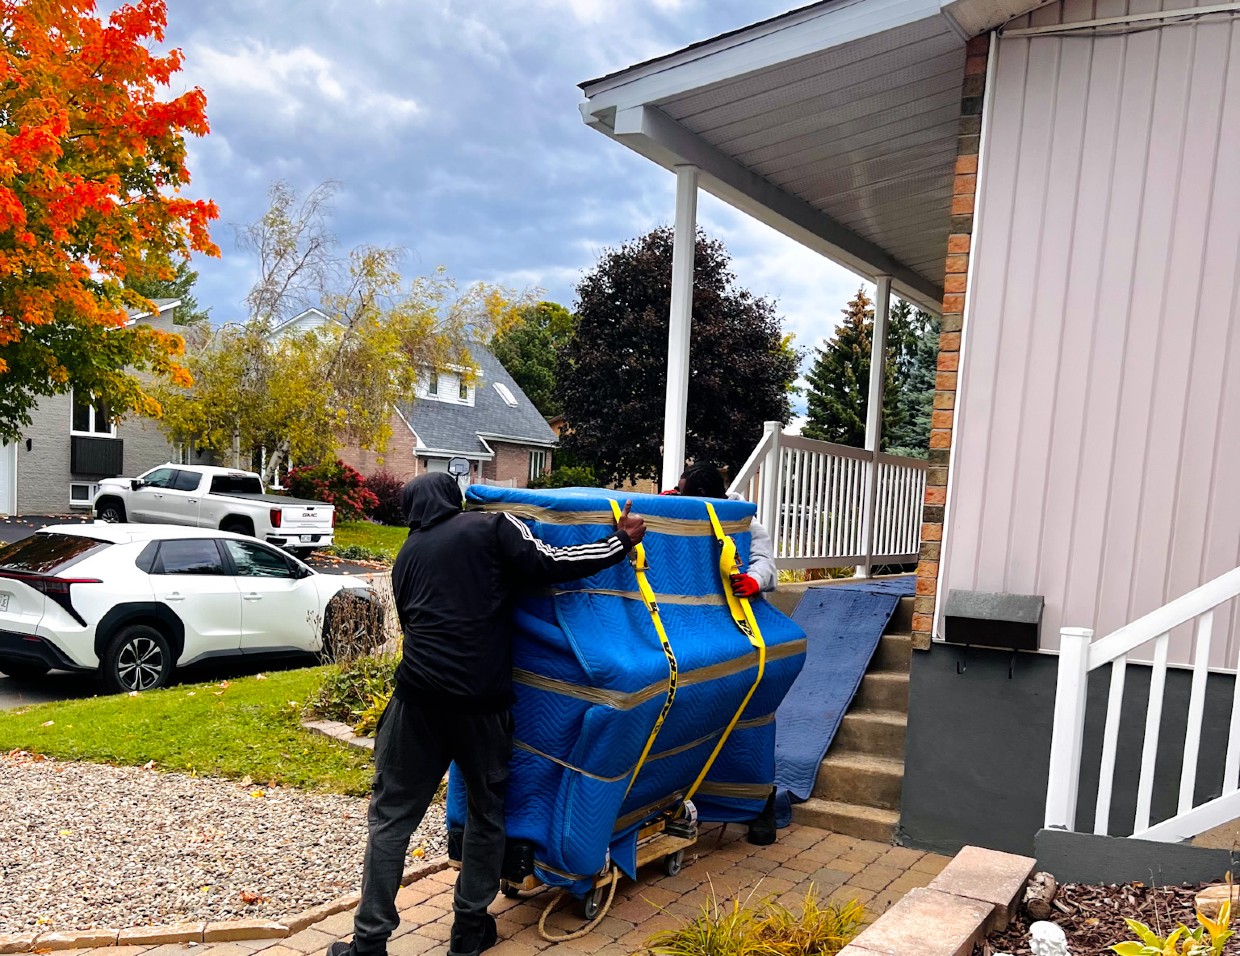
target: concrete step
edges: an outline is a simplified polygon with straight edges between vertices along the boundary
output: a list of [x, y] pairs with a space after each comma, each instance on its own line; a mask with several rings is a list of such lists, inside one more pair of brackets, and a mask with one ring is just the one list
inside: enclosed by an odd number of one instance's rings
[[846, 714], [828, 752], [828, 756], [850, 754], [889, 758], [903, 763], [905, 740], [907, 728], [907, 716], [898, 712], [870, 710], [858, 710], [855, 706]]
[[911, 637], [908, 633], [902, 634], [889, 633], [882, 636], [870, 665], [871, 670], [908, 673], [911, 667], [912, 645]]
[[914, 603], [914, 598], [910, 596], [901, 597], [885, 630], [886, 634], [901, 635], [911, 634]]
[[871, 671], [866, 673], [850, 706], [850, 712], [858, 710], [885, 711], [907, 714], [909, 697], [909, 674], [905, 672]]
[[893, 843], [899, 820], [898, 812], [811, 797], [807, 802], [793, 805], [792, 818], [798, 824], [826, 829], [849, 836], [884, 843]]
[[831, 753], [821, 762], [812, 795], [822, 799], [893, 811], [899, 811], [903, 774], [903, 759], [847, 753]]

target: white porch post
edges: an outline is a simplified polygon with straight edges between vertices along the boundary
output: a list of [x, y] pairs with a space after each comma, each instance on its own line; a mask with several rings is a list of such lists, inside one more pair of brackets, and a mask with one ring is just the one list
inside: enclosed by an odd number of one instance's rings
[[697, 194], [699, 170], [694, 165], [676, 166], [677, 180], [667, 373], [667, 382], [663, 446], [662, 490], [675, 488], [684, 469], [686, 454], [687, 402], [692, 311]]
[[875, 315], [872, 336], [865, 436], [865, 448], [870, 454], [867, 470], [867, 484], [863, 518], [863, 544], [865, 551], [865, 565], [857, 569], [859, 574], [868, 578], [871, 572], [875, 535], [877, 525], [876, 506], [879, 473], [878, 454], [881, 447], [882, 418], [885, 378], [885, 367], [892, 278], [888, 275], [878, 275], [876, 279]]
[[1061, 628], [1059, 658], [1050, 755], [1045, 816], [1045, 827], [1074, 830], [1077, 802], [1087, 695], [1089, 649], [1093, 638], [1093, 629]]

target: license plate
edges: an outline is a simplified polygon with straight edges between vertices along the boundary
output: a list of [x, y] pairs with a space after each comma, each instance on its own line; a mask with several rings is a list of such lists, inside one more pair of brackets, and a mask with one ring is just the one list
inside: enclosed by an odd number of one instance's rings
[[0, 612], [7, 611], [9, 604], [10, 595], [7, 593], [0, 593]]
[[301, 535], [300, 539], [302, 543], [311, 543], [315, 540], [317, 536], [313, 535]]

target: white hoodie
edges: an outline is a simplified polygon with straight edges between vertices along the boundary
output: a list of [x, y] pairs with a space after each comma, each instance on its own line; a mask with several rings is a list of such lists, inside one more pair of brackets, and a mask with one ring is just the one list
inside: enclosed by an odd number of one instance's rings
[[[751, 542], [749, 566], [743, 570], [758, 581], [762, 592], [775, 591], [778, 581], [778, 574], [773, 558], [772, 542], [768, 531], [755, 519], [750, 524]], [[729, 500], [744, 500], [740, 494], [733, 492], [728, 494]]]

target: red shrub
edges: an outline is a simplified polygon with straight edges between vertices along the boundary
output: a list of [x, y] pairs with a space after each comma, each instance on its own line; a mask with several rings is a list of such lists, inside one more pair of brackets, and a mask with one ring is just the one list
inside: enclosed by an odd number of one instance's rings
[[290, 494], [295, 497], [317, 500], [332, 504], [336, 510], [338, 520], [357, 520], [364, 517], [377, 506], [378, 500], [373, 492], [367, 489], [363, 476], [353, 468], [338, 460], [331, 463], [295, 468], [290, 471], [287, 478]]

